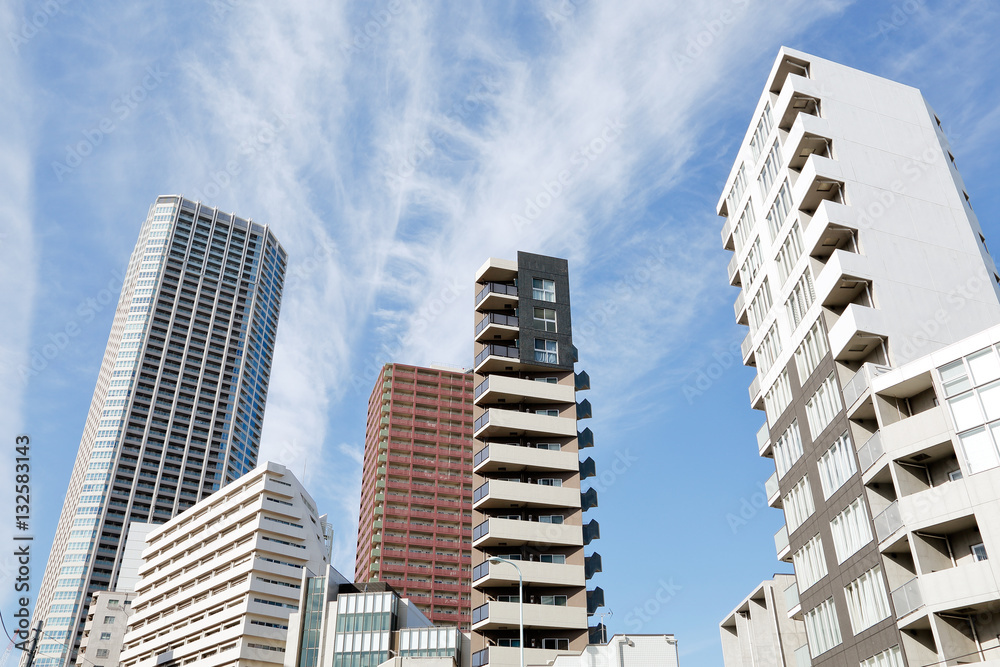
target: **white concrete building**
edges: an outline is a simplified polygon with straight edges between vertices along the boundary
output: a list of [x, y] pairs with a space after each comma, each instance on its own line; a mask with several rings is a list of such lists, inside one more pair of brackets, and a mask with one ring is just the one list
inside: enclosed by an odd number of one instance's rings
[[774, 579], [762, 581], [720, 624], [724, 663], [726, 667], [797, 667], [796, 650], [807, 652], [805, 627], [802, 622], [796, 589], [795, 575], [775, 574]]
[[649, 634], [613, 635], [606, 644], [595, 644], [589, 645], [577, 655], [559, 655], [552, 662], [538, 663], [527, 662], [528, 665], [551, 665], [551, 667], [677, 667], [679, 663], [678, 656], [677, 642], [672, 634], [650, 635]]
[[318, 570], [329, 564], [324, 523], [307, 491], [285, 467], [272, 463], [266, 463], [149, 533], [120, 663], [125, 667], [196, 664], [201, 667], [282, 665], [290, 613], [298, 610], [302, 577], [307, 568]]
[[[721, 240], [734, 254], [728, 270], [731, 283], [741, 288], [735, 306], [735, 319], [751, 328], [743, 343], [744, 362], [758, 370], [749, 392], [752, 407], [766, 411], [766, 422], [757, 434], [758, 453], [775, 460], [776, 472], [766, 483], [770, 504], [785, 511], [786, 525], [774, 536], [778, 558], [794, 563], [802, 616], [808, 636], [808, 652], [799, 652], [800, 665], [903, 665], [902, 646], [909, 642], [894, 621], [904, 612], [889, 600], [895, 575], [875, 544], [872, 517], [883, 509], [880, 502], [863, 483], [858, 453], [879, 426], [877, 412], [863, 408], [848, 413], [875, 375], [904, 365], [1000, 323], [1000, 280], [939, 120], [917, 89], [783, 47], [773, 65], [717, 209], [726, 219]], [[909, 665], [928, 664], [919, 657]]]

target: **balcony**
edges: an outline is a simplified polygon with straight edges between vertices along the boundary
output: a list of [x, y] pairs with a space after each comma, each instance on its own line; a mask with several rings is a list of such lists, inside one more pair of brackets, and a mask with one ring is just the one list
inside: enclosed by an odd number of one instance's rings
[[[524, 627], [529, 628], [564, 629], [583, 629], [587, 627], [587, 610], [583, 607], [558, 606], [523, 603]], [[521, 605], [517, 602], [498, 602], [492, 601], [472, 610], [472, 631], [477, 632], [485, 630], [514, 629], [519, 628], [519, 609]]]
[[775, 533], [774, 537], [777, 559], [785, 562], [791, 562], [791, 559], [789, 541], [787, 526], [784, 525]]
[[802, 169], [808, 158], [814, 154], [829, 158], [831, 154], [832, 139], [830, 139], [831, 133], [828, 121], [813, 115], [800, 114], [794, 122], [784, 143], [785, 161], [789, 168], [797, 171]]
[[[897, 618], [901, 619], [922, 608], [932, 613], [956, 612], [961, 609], [980, 608], [985, 612], [1000, 595], [996, 581], [993, 576], [989, 560], [967, 564], [922, 575], [913, 579], [893, 591], [891, 595]], [[922, 613], [900, 622], [901, 628], [914, 624], [922, 618]]]
[[968, 480], [963, 479], [949, 482], [901, 497], [895, 504], [898, 508], [897, 514], [901, 522], [905, 522], [907, 529], [913, 531], [926, 531], [947, 533], [956, 531], [962, 528], [976, 525], [973, 510], [973, 501], [969, 491]]
[[786, 78], [774, 107], [774, 112], [779, 128], [786, 131], [790, 129], [800, 114], [819, 115], [821, 101], [819, 88], [812, 80], [797, 74], [788, 74]]
[[[722, 229], [721, 234], [723, 244], [723, 248], [730, 251], [734, 250], [733, 238], [732, 237], [733, 232], [732, 213], [726, 216], [726, 220]], [[724, 198], [723, 201], [725, 203]]]
[[757, 432], [757, 440], [759, 455], [762, 457], [769, 457], [771, 452], [771, 441], [770, 441], [768, 424], [765, 422]]
[[526, 507], [581, 508], [581, 496], [579, 487], [559, 487], [502, 480], [491, 480], [475, 490], [473, 496], [473, 508], [477, 510], [492, 508]]
[[739, 254], [734, 254], [730, 260], [727, 269], [731, 286], [741, 286], [741, 277], [739, 269]]
[[850, 408], [856, 404], [870, 389], [870, 383], [872, 378], [892, 370], [891, 367], [867, 363], [865, 363], [847, 383], [843, 389], [844, 406], [848, 409], [850, 417], [851, 412]]
[[816, 154], [811, 154], [803, 165], [798, 179], [792, 189], [793, 201], [797, 203], [797, 208], [803, 212], [812, 215], [824, 200], [832, 200], [841, 204], [843, 200], [844, 177], [840, 165], [832, 159]]
[[504, 370], [513, 370], [521, 368], [519, 352], [518, 347], [499, 344], [486, 344], [484, 348], [475, 358], [475, 369], [476, 373], [482, 374]]
[[854, 240], [858, 232], [858, 226], [853, 210], [849, 207], [834, 201], [828, 200], [822, 202], [804, 228], [803, 235], [803, 245], [808, 255], [822, 259], [829, 257], [835, 250], [854, 247]]
[[500, 313], [490, 312], [485, 314], [484, 318], [478, 322], [475, 328], [475, 341], [483, 343], [489, 341], [503, 340], [510, 341], [517, 339], [519, 330], [518, 317], [513, 315], [507, 315]]
[[842, 250], [835, 250], [815, 280], [816, 299], [825, 307], [829, 308], [848, 305], [857, 299], [871, 283], [873, 279], [868, 258], [853, 252]]
[[851, 302], [829, 330], [829, 342], [833, 358], [838, 361], [858, 361], [868, 357], [888, 339], [889, 329], [883, 311]]
[[778, 65], [773, 79], [771, 80], [769, 88], [771, 93], [779, 94], [784, 87], [786, 79], [796, 76], [801, 79], [808, 79], [809, 75], [809, 62], [791, 55], [785, 55], [782, 60]]
[[518, 294], [516, 285], [493, 282], [487, 282], [476, 296], [475, 305], [476, 310], [481, 312], [495, 310], [513, 309], [517, 306], [518, 300]]
[[761, 382], [759, 374], [755, 376], [748, 389], [751, 406], [752, 409], [763, 409], [763, 396], [761, 390]]
[[[920, 461], [924, 466], [932, 459], [955, 454], [951, 439], [950, 419], [944, 406], [940, 405], [887, 425], [877, 433], [879, 437], [878, 450], [873, 450], [869, 455], [880, 454], [872, 459], [873, 472], [883, 467], [888, 460], [904, 459], [915, 455], [926, 454]], [[880, 460], [881, 454], [887, 454], [884, 460]], [[867, 473], [863, 468], [862, 473]], [[865, 477], [870, 477], [870, 472]]]
[[881, 431], [877, 431], [868, 438], [868, 440], [858, 449], [858, 457], [861, 474], [865, 473], [884, 452], [882, 444]]
[[[521, 571], [525, 584], [555, 586], [586, 586], [584, 568], [578, 565], [554, 563], [546, 563], [535, 561], [519, 561], [517, 565]], [[472, 582], [476, 588], [495, 586], [509, 587], [518, 583], [518, 575], [514, 567], [506, 563], [492, 564], [487, 561], [474, 568]]]
[[754, 356], [754, 348], [753, 344], [752, 333], [748, 332], [741, 344], [741, 352], [743, 364], [745, 366], [756, 366], [756, 362]]
[[781, 508], [782, 506], [779, 488], [778, 477], [777, 472], [775, 472], [765, 481], [765, 491], [767, 496], [768, 506], [775, 508]]
[[891, 592], [890, 596], [897, 618], [903, 618], [922, 606], [923, 604], [918, 578], [915, 577]]
[[873, 522], [875, 527], [876, 539], [880, 544], [887, 540], [903, 527], [903, 522], [900, 513], [898, 501], [894, 501], [874, 518]]
[[784, 590], [784, 599], [786, 607], [786, 611], [789, 618], [796, 619], [801, 619], [801, 604], [798, 592], [797, 582], [794, 582]]
[[[521, 667], [521, 652], [519, 647], [511, 647], [491, 646], [472, 654], [471, 667]], [[524, 654], [525, 665], [543, 665], [550, 664], [560, 654], [566, 655], [565, 651], [524, 647]]]
[[741, 324], [746, 325], [748, 321], [746, 312], [745, 291], [741, 289], [734, 304], [734, 312], [737, 324]]
[[498, 408], [489, 408], [474, 423], [474, 437], [478, 439], [530, 436], [553, 437], [573, 437], [577, 435], [575, 418], [546, 415]]
[[507, 402], [514, 403], [572, 403], [576, 401], [575, 386], [566, 384], [555, 384], [527, 379], [498, 375], [494, 375], [485, 379], [474, 391], [474, 403], [477, 405]]
[[580, 463], [576, 452], [539, 449], [524, 446], [496, 443], [491, 443], [482, 449], [475, 457], [473, 471], [478, 474], [489, 472], [520, 471], [562, 471], [571, 472], [579, 470]]
[[795, 667], [811, 667], [811, 663], [810, 650], [808, 644], [804, 644], [794, 651], [795, 659]]

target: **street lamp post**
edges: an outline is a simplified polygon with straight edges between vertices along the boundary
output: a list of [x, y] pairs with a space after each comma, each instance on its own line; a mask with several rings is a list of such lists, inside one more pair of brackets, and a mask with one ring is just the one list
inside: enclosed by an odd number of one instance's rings
[[520, 663], [521, 667], [525, 667], [524, 654], [524, 634], [523, 611], [523, 580], [520, 568], [515, 562], [508, 559], [497, 556], [489, 557], [488, 563], [495, 564], [506, 563], [512, 565], [518, 573], [519, 625], [519, 637]]

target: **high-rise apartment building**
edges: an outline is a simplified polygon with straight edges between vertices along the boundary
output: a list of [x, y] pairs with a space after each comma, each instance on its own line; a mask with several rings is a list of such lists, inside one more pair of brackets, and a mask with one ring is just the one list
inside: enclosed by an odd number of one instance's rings
[[161, 196], [151, 205], [128, 265], [112, 327], [35, 610], [35, 621], [44, 620], [37, 667], [65, 666], [74, 663], [93, 591], [113, 589], [118, 577], [130, 521], [162, 523], [255, 467], [287, 256], [268, 227], [176, 196]]
[[279, 464], [267, 462], [148, 534], [120, 660], [114, 664], [129, 667], [194, 664], [204, 667], [255, 667], [284, 663], [289, 615], [299, 609], [303, 572], [324, 570], [329, 563], [332, 535], [313, 500], [295, 476]]
[[[587, 580], [602, 568], [599, 554], [586, 556], [583, 547], [600, 535], [596, 520], [584, 525], [584, 512], [597, 505], [596, 489], [581, 490], [581, 480], [595, 474], [593, 459], [579, 460], [580, 450], [594, 445], [591, 430], [578, 431], [577, 420], [591, 416], [589, 401], [577, 402], [576, 392], [590, 387], [586, 373], [574, 373], [577, 351], [572, 342], [568, 265], [565, 260], [520, 252], [516, 261], [491, 258], [477, 271], [475, 293], [473, 560], [473, 667], [520, 664], [519, 649], [524, 648], [526, 664], [543, 664], [561, 653], [580, 653], [589, 643], [588, 615], [604, 603], [601, 588], [587, 590]], [[523, 580], [524, 647], [519, 645], [519, 572]]]
[[[722, 235], [724, 247], [735, 252], [728, 269], [731, 283], [741, 288], [735, 307], [736, 320], [751, 329], [742, 345], [744, 363], [758, 370], [749, 392], [752, 407], [766, 411], [766, 422], [756, 437], [760, 455], [774, 459], [776, 471], [767, 484], [769, 503], [784, 510], [786, 524], [775, 537], [778, 558], [794, 563], [797, 596], [808, 639], [807, 658], [812, 665], [900, 666], [911, 629], [896, 624], [905, 611], [891, 592], [901, 572], [881, 555], [872, 521], [892, 497], [884, 478], [865, 484], [858, 453], [880, 427], [880, 407], [855, 407], [876, 375], [902, 366], [1000, 322], [997, 272], [939, 121], [918, 90], [797, 51], [782, 48], [771, 71], [717, 208], [727, 218]], [[881, 406], [900, 416], [916, 410], [923, 397]], [[925, 665], [928, 661], [911, 657], [907, 665]]]
[[[808, 648], [801, 614], [797, 614], [799, 603], [795, 595], [795, 575], [776, 574], [772, 579], [761, 582], [720, 624], [720, 629], [725, 667], [756, 667], [766, 665], [772, 667], [796, 667], [801, 663], [808, 663]], [[797, 658], [796, 651], [802, 656]]]
[[369, 400], [355, 573], [356, 582], [385, 581], [411, 600], [436, 624], [455, 624], [468, 631], [470, 614], [472, 468], [472, 374], [437, 368], [425, 368], [387, 363], [380, 373]]

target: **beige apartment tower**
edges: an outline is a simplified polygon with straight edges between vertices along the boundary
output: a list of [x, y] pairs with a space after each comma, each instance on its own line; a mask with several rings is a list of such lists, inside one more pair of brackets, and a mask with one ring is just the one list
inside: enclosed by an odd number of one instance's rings
[[595, 489], [582, 490], [580, 481], [595, 474], [593, 459], [579, 460], [581, 450], [594, 444], [591, 430], [578, 431], [577, 421], [590, 416], [590, 402], [577, 400], [577, 392], [590, 387], [587, 374], [573, 372], [578, 353], [572, 342], [568, 266], [565, 260], [519, 252], [517, 260], [490, 259], [477, 271], [475, 288], [474, 369], [472, 596], [473, 667], [519, 665], [519, 571], [523, 582], [524, 651], [526, 664], [542, 664], [562, 653], [580, 653], [590, 642], [588, 616], [603, 604], [603, 590], [587, 588], [587, 580], [602, 568], [599, 554], [585, 555], [585, 546], [600, 535], [597, 521], [585, 522], [584, 513], [598, 504]]

